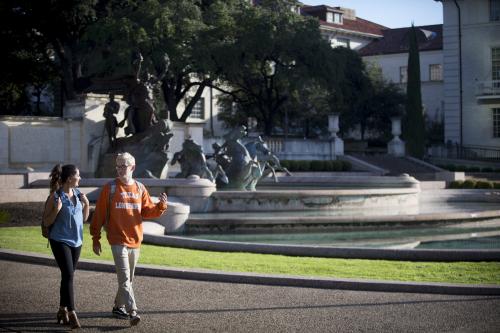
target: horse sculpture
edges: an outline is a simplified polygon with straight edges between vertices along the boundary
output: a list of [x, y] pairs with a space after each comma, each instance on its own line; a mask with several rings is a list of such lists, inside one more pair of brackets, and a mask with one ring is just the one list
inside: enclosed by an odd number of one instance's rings
[[258, 164], [256, 160], [252, 159], [246, 147], [242, 144], [241, 140], [246, 134], [246, 126], [241, 126], [234, 129], [226, 135], [224, 136], [225, 142], [222, 146], [214, 145], [214, 159], [226, 175], [228, 181], [227, 184], [218, 180], [217, 185], [222, 188], [231, 189], [246, 190], [255, 177], [255, 173], [259, 170]]
[[257, 183], [260, 179], [265, 177], [271, 173], [275, 182], [278, 182], [278, 179], [276, 175], [276, 171], [278, 170], [284, 171], [289, 177], [291, 174], [286, 168], [281, 165], [279, 160], [277, 156], [271, 151], [263, 139], [259, 136], [257, 139], [247, 142], [245, 146], [249, 153], [252, 159], [256, 160], [260, 171], [255, 173], [255, 177], [249, 185], [249, 189], [254, 190]]

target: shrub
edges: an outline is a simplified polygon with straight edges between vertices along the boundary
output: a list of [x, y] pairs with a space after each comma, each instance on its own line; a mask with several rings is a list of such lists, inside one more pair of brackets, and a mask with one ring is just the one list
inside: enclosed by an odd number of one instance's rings
[[311, 171], [311, 161], [305, 160], [303, 161], [298, 161], [299, 169], [301, 171]]
[[449, 184], [449, 188], [454, 189], [458, 189], [462, 188], [463, 184], [463, 181], [453, 181]]
[[307, 160], [281, 160], [280, 162], [282, 166], [288, 169], [289, 171], [294, 172], [294, 171], [298, 172], [302, 171], [303, 172], [311, 171], [322, 172], [330, 171], [329, 172], [352, 171], [352, 165], [349, 161], [337, 160], [324, 160], [326, 161], [318, 160], [309, 161]]
[[324, 165], [323, 161], [318, 160], [314, 160], [310, 162], [310, 170], [313, 171], [323, 171], [325, 166], [325, 163]]
[[478, 181], [476, 184], [475, 188], [480, 189], [491, 189], [493, 188], [493, 184], [491, 182], [483, 181]]
[[444, 170], [445, 169], [449, 171], [457, 171], [456, 168], [456, 166], [451, 164], [444, 166]]
[[493, 169], [490, 167], [484, 167], [486, 168], [482, 168], [481, 171], [482, 172], [493, 172]]
[[0, 223], [4, 223], [9, 221], [10, 220], [10, 216], [9, 212], [4, 210], [0, 210]]
[[281, 160], [280, 162], [281, 166], [289, 170], [290, 170], [290, 161], [288, 160]]
[[479, 172], [480, 170], [480, 168], [478, 167], [470, 167], [466, 168], [466, 171], [469, 172]]
[[341, 162], [340, 160], [342, 166], [341, 170], [344, 171], [351, 171], [352, 169], [352, 164], [348, 161], [341, 160]]
[[474, 189], [476, 184], [477, 183], [473, 180], [465, 180], [462, 185], [462, 188], [467, 189]]
[[324, 171], [334, 171], [336, 163], [336, 161], [327, 160], [329, 161], [324, 161]]
[[500, 183], [496, 182], [493, 184], [494, 189], [500, 189]]

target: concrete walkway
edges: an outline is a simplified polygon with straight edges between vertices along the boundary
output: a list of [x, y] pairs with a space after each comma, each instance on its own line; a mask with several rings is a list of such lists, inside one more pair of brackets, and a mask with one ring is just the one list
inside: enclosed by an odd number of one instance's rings
[[[116, 288], [116, 278], [114, 273], [78, 270], [75, 279], [77, 309], [84, 332], [120, 331], [125, 330], [132, 332], [496, 332], [500, 331], [500, 317], [497, 312], [500, 307], [500, 296], [462, 296], [427, 294], [350, 291], [193, 281], [138, 275], [134, 283], [137, 300], [143, 320], [138, 327], [129, 328], [127, 321], [114, 319], [109, 315]], [[29, 331], [50, 332], [64, 331], [63, 327], [55, 324], [55, 315], [58, 305], [59, 270], [53, 267], [0, 260], [0, 332], [25, 332]]]

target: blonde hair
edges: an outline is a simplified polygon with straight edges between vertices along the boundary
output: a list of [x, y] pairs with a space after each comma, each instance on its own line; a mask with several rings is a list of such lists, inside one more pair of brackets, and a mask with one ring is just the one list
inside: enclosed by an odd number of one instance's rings
[[116, 162], [118, 165], [118, 161], [123, 161], [127, 164], [125, 165], [134, 166], [135, 164], [135, 158], [130, 153], [126, 152], [122, 153], [119, 153], [116, 158]]

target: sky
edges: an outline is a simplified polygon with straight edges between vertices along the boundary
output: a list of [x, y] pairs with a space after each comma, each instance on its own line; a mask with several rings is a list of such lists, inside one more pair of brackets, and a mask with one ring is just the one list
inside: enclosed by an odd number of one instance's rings
[[306, 5], [327, 5], [333, 7], [344, 7], [356, 10], [356, 16], [391, 28], [409, 27], [412, 23], [416, 26], [439, 24], [443, 24], [442, 8], [442, 4], [433, 0], [300, 0]]

